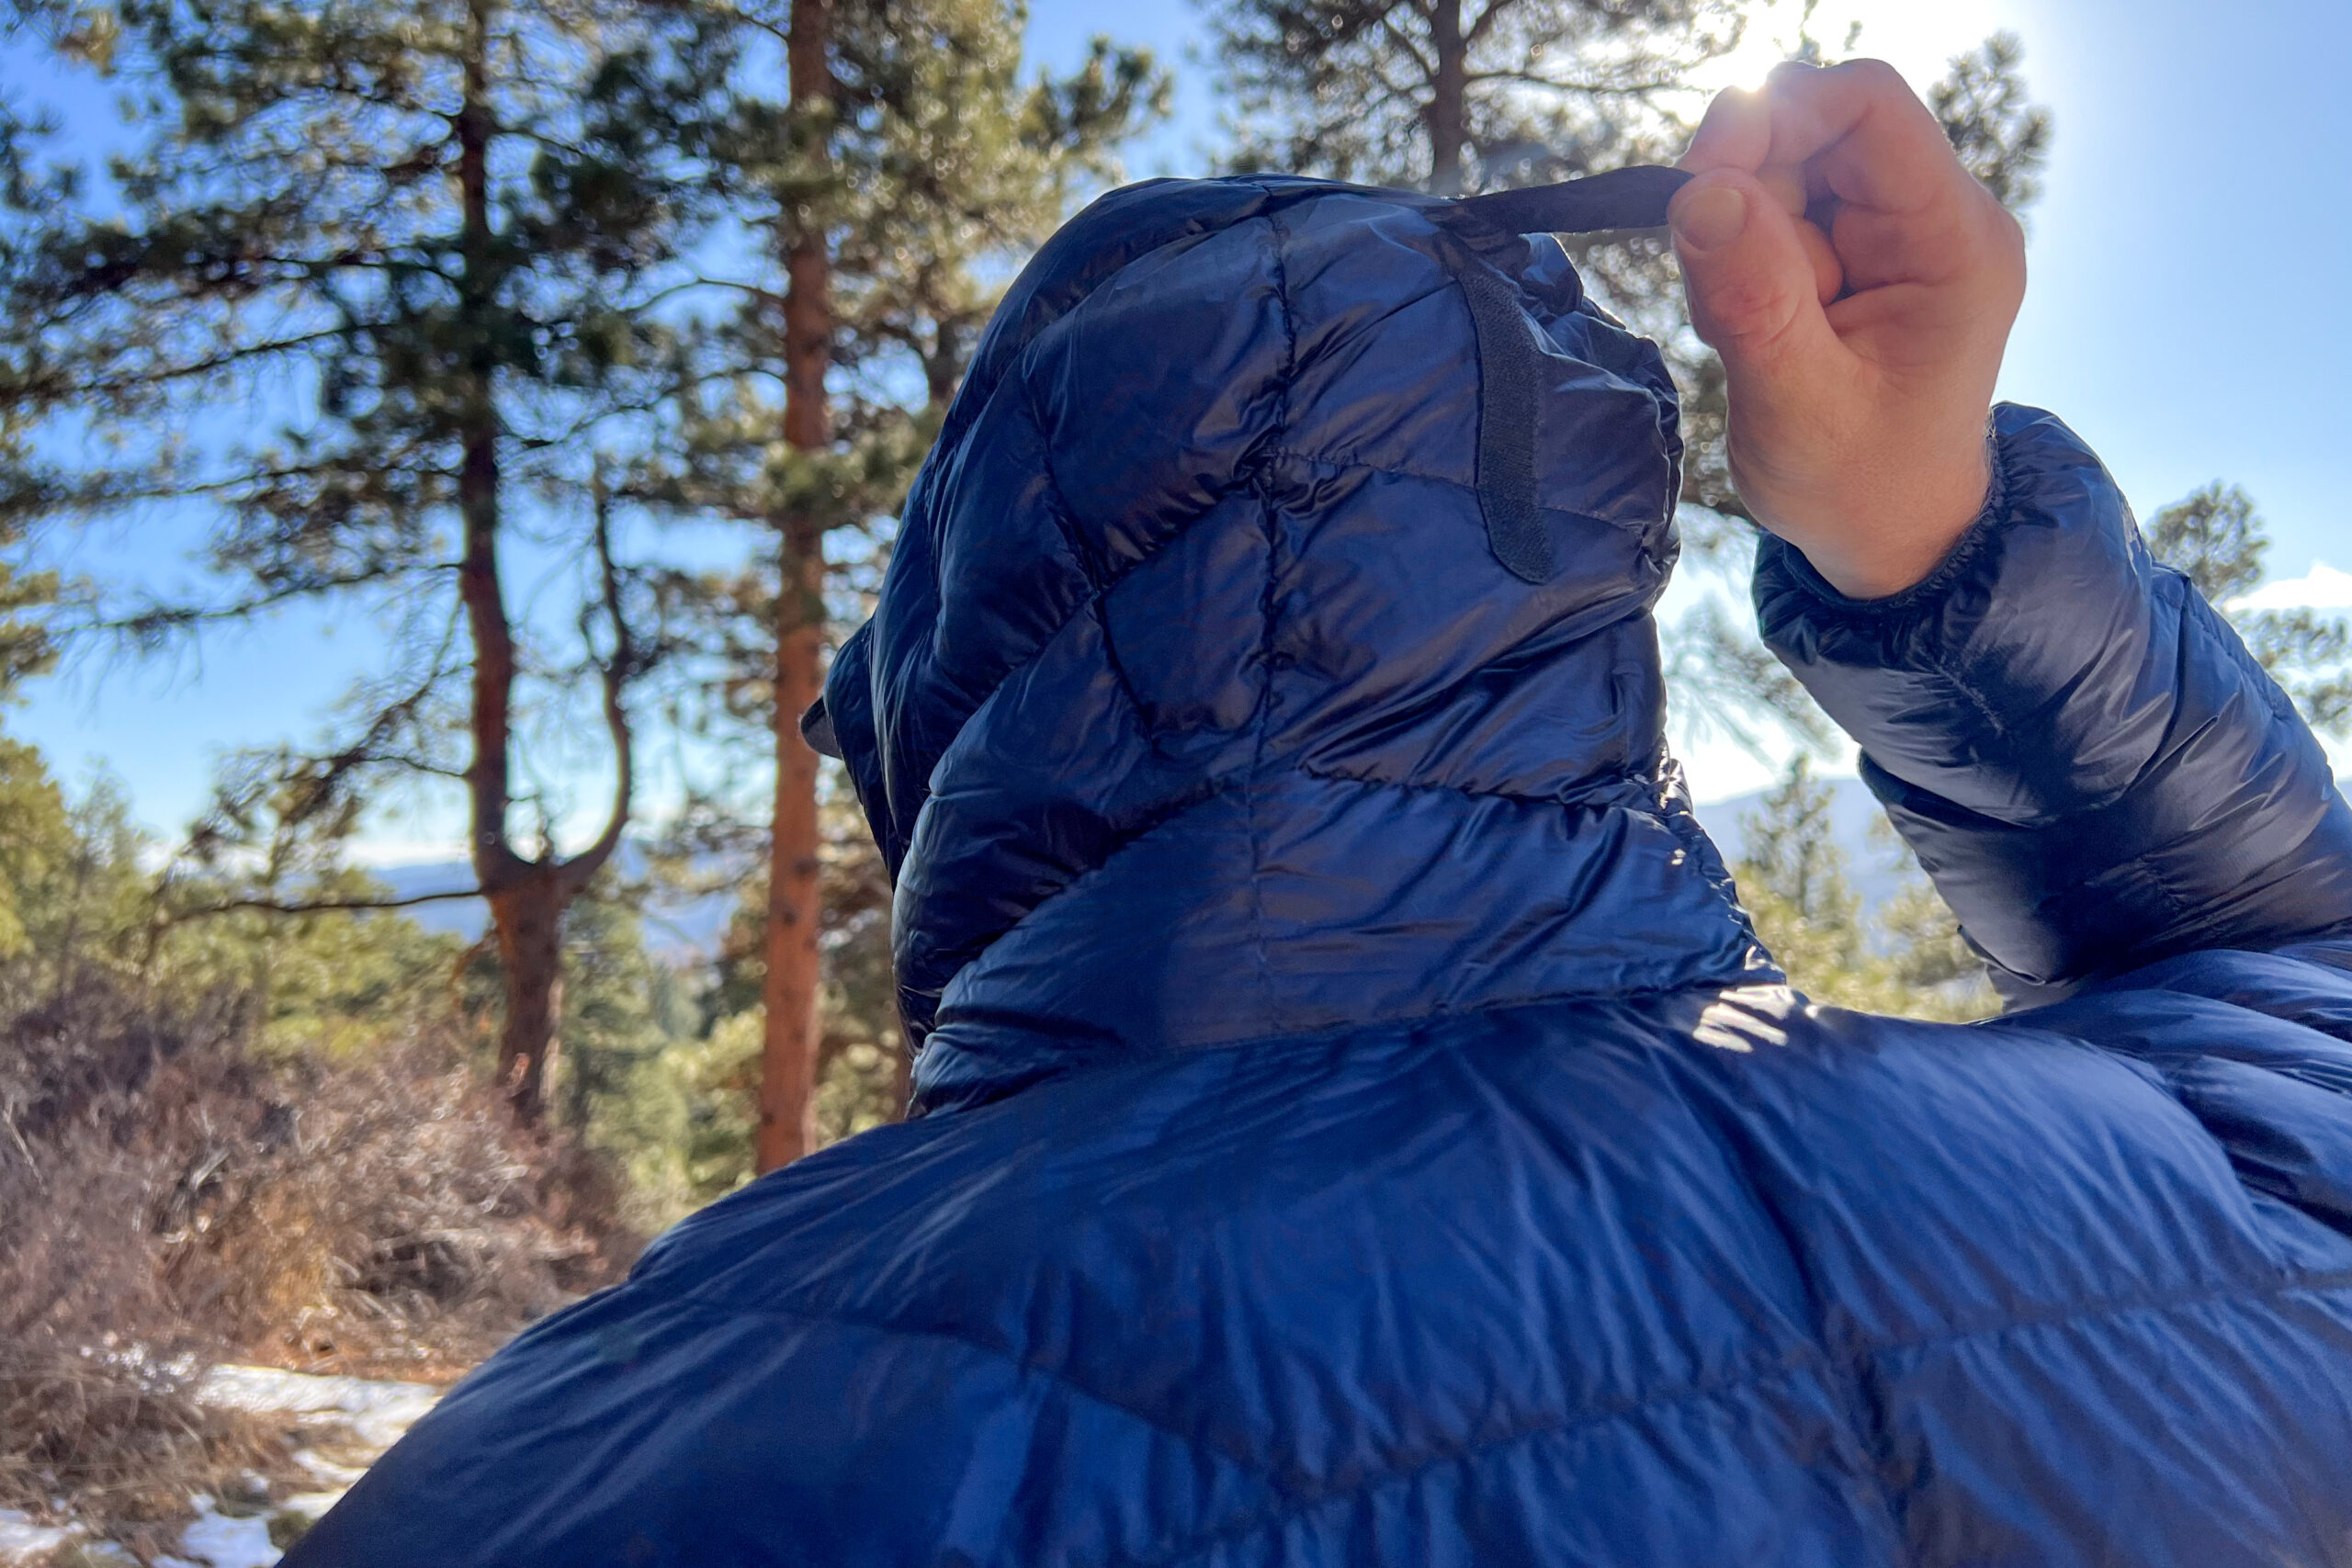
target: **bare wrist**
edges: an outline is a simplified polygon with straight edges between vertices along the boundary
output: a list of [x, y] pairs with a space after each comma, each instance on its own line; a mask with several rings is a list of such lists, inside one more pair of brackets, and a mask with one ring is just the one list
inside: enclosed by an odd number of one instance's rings
[[1991, 468], [1985, 446], [1979, 444], [1972, 449], [1972, 459], [1952, 480], [1920, 490], [1943, 498], [1915, 510], [1905, 526], [1855, 529], [1838, 539], [1812, 542], [1792, 539], [1822, 579], [1846, 597], [1863, 601], [1888, 597], [1909, 589], [1931, 574], [1983, 513], [1991, 488]]

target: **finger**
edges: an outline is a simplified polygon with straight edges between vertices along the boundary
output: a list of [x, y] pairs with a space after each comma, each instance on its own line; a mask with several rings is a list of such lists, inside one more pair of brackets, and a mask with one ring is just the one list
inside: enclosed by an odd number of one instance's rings
[[1690, 144], [1677, 166], [1696, 174], [1731, 167], [1752, 173], [1762, 164], [1770, 150], [1772, 136], [1770, 112], [1759, 94], [1736, 87], [1724, 90], [1712, 99]]
[[1776, 70], [1760, 95], [1770, 122], [1770, 146], [1760, 167], [1801, 169], [1841, 200], [1888, 212], [1911, 211], [1954, 193], [1968, 180], [1940, 124], [1891, 65], [1864, 59], [1828, 67], [1784, 66]]
[[1846, 270], [1829, 234], [1811, 221], [1800, 221], [1796, 226], [1796, 233], [1813, 267], [1817, 301], [1825, 307], [1838, 299], [1848, 281]]
[[1802, 237], [1800, 220], [1789, 215], [1752, 175], [1720, 168], [1694, 179], [1674, 197], [1669, 214], [1696, 331], [1722, 357], [1735, 383], [1756, 383], [1769, 397], [1771, 387], [1820, 375], [1847, 352], [1831, 331], [1822, 303], [1824, 243], [1815, 250]]
[[1777, 202], [1791, 214], [1802, 213], [1806, 206], [1805, 172], [1798, 166], [1765, 167], [1772, 136], [1770, 108], [1760, 94], [1733, 87], [1718, 94], [1709, 106], [1691, 141], [1677, 166], [1696, 174], [1731, 168], [1756, 175]]
[[1989, 257], [1985, 217], [1973, 203], [1940, 203], [1916, 213], [1893, 215], [1860, 206], [1840, 206], [1829, 231], [1849, 283], [1863, 290], [1899, 281], [1939, 285], [1964, 283], [1985, 270]]

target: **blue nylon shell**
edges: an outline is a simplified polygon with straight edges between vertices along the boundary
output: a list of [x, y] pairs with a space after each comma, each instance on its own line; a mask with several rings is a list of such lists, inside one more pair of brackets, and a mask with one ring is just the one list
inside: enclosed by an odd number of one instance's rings
[[[850, 772], [896, 874], [895, 951], [922, 1115], [831, 1147], [698, 1213], [651, 1247], [628, 1281], [537, 1325], [462, 1383], [287, 1559], [297, 1565], [1605, 1565], [1609, 1568], [2165, 1568], [2352, 1564], [2352, 825], [2316, 744], [2222, 622], [2147, 552], [2097, 458], [2049, 415], [2000, 409], [1987, 512], [1938, 574], [1894, 601], [1847, 603], [1770, 540], [1755, 585], [1767, 640], [1865, 750], [1865, 773], [2019, 1007], [1973, 1028], [1864, 1016], [1806, 1003], [1762, 953], [1667, 753], [1653, 606], [1673, 564], [1679, 432], [1658, 355], [1589, 304], [1555, 245], [1459, 228], [1428, 199], [1296, 179], [1150, 183], [1103, 197], [1044, 249], [1008, 294], [912, 494], [876, 616], [835, 661], [827, 700]], [[1479, 361], [1453, 246], [1513, 286], [1541, 354], [1536, 489], [1554, 570], [1522, 581], [1489, 548], [1478, 505]]]

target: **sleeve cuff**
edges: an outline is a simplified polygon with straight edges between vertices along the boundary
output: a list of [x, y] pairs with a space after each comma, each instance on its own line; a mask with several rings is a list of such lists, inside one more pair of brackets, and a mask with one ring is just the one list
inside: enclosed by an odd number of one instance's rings
[[1986, 428], [1988, 488], [1981, 512], [1932, 570], [1918, 581], [1894, 593], [1874, 598], [1848, 596], [1829, 583], [1797, 548], [1768, 532], [1759, 545], [1759, 573], [1769, 553], [1771, 567], [1826, 611], [1854, 622], [1892, 619], [1937, 607], [1956, 583], [1967, 576], [1972, 565], [2004, 521], [2012, 486], [2001, 441], [1997, 408]]

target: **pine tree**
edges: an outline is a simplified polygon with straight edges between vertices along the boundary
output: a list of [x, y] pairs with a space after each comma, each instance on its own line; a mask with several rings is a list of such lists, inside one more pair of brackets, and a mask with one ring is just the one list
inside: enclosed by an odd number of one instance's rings
[[1815, 780], [1802, 754], [1743, 824], [1747, 837], [1741, 857], [1732, 869], [1744, 901], [1766, 942], [1800, 988], [1828, 1000], [1841, 1000], [1861, 976], [1868, 954], [1859, 897], [1851, 886], [1846, 854], [1834, 837], [1832, 789]]
[[2260, 663], [2281, 684], [2316, 731], [2340, 738], [2352, 733], [2352, 624], [2306, 609], [2264, 610], [2245, 608], [2236, 603], [2264, 583], [2270, 540], [2251, 498], [2241, 489], [2216, 481], [2157, 513], [2146, 531], [2147, 544], [2157, 559], [2184, 572], [2204, 598], [2229, 619]]
[[1666, 104], [1695, 67], [1736, 46], [1742, 28], [1736, 7], [1719, 0], [1221, 0], [1209, 14], [1215, 47], [1236, 106], [1234, 166], [1278, 169], [1450, 195], [1551, 180], [1632, 161], [1626, 151], [1657, 139], [1673, 120]]
[[[698, 230], [685, 160], [671, 135], [717, 93], [729, 66], [724, 36], [683, 8], [604, 0], [126, 0], [83, 12], [64, 36], [73, 50], [104, 54], [132, 113], [137, 147], [107, 175], [36, 175], [26, 137], [13, 141], [0, 287], [0, 413], [42, 439], [12, 467], [0, 522], [38, 527], [80, 519], [204, 525], [208, 591], [110, 606], [101, 624], [153, 646], [301, 602], [390, 624], [389, 649], [323, 749], [286, 758], [297, 811], [333, 819], [351, 797], [396, 776], [461, 786], [480, 892], [489, 902], [504, 989], [501, 1065], [518, 1114], [537, 1116], [559, 1025], [564, 910], [616, 846], [632, 807], [632, 739], [625, 698], [659, 648], [639, 627], [643, 585], [619, 559], [593, 454], [607, 442], [627, 447], [654, 394], [662, 304]], [[599, 711], [609, 741], [610, 804], [591, 843], [568, 857], [555, 844], [560, 799], [534, 788], [522, 752], [534, 706], [553, 716], [577, 692]], [[574, 614], [519, 604], [511, 578], [524, 550], [575, 595]]]
[[1732, 869], [1742, 900], [1761, 936], [1797, 988], [1816, 1001], [1855, 1009], [1949, 1021], [1984, 1017], [1995, 1008], [1981, 960], [1966, 944], [1944, 906], [1905, 851], [1893, 850], [1907, 872], [1895, 896], [1873, 917], [1852, 885], [1849, 860], [1835, 834], [1833, 788], [1815, 779], [1802, 753], [1756, 810], [1744, 818], [1744, 851]]
[[848, 564], [869, 576], [899, 504], [991, 310], [999, 276], [1062, 220], [1077, 193], [1111, 173], [1115, 146], [1166, 107], [1167, 83], [1146, 55], [1101, 43], [1069, 77], [1020, 78], [1021, 11], [996, 0], [777, 0], [733, 9], [735, 25], [785, 65], [783, 95], [743, 88], [711, 136], [715, 190], [759, 242], [739, 273], [707, 279], [741, 301], [697, 340], [682, 366], [691, 392], [673, 457], [645, 480], [648, 494], [765, 529], [775, 552], [767, 570], [707, 582], [707, 603], [736, 622], [724, 640], [755, 665], [737, 671], [731, 690], [769, 725], [775, 782], [769, 810], [763, 979], [765, 1026], [757, 1163], [769, 1169], [815, 1147], [821, 1059], [823, 837], [819, 762], [797, 726], [819, 693], [831, 615]]

